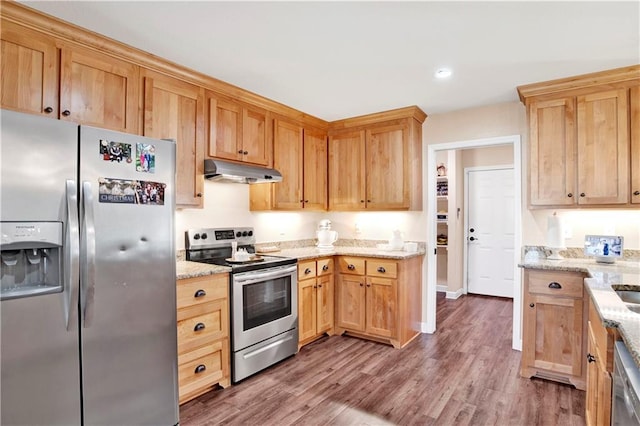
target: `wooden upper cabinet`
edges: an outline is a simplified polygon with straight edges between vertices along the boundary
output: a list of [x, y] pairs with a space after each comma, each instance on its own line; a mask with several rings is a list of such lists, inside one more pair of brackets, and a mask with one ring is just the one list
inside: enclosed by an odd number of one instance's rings
[[244, 162], [266, 166], [271, 165], [271, 141], [268, 121], [269, 112], [263, 109], [239, 103], [227, 98], [207, 92], [207, 97], [209, 109], [209, 134], [208, 155], [212, 157]]
[[575, 99], [570, 97], [555, 100], [534, 102], [529, 107], [530, 143], [530, 205], [535, 206], [558, 205], [571, 205], [575, 204], [577, 197], [575, 188], [576, 176], [576, 141], [575, 118]]
[[281, 120], [276, 119], [274, 122], [274, 168], [280, 172], [283, 177], [282, 182], [274, 184], [274, 208], [280, 210], [294, 210], [302, 208], [304, 201], [302, 193], [303, 171], [303, 128], [298, 125]]
[[41, 34], [2, 20], [0, 38], [1, 38], [0, 59], [2, 66], [2, 74], [0, 91], [1, 97], [0, 103], [3, 108], [34, 114], [40, 114], [54, 118], [58, 118], [58, 55], [55, 43], [52, 39]]
[[202, 207], [203, 193], [203, 146], [204, 134], [203, 130], [204, 104], [204, 98], [203, 89], [176, 79], [150, 71], [144, 70], [144, 135], [150, 137], [176, 140], [177, 148], [176, 169], [176, 205], [183, 207]]
[[328, 168], [329, 184], [329, 210], [360, 210], [365, 209], [366, 182], [365, 177], [365, 131], [356, 131], [342, 132], [329, 137], [329, 164]]
[[138, 133], [138, 94], [139, 68], [133, 64], [123, 61], [95, 52], [74, 47], [67, 48], [63, 47], [61, 51], [60, 104], [60, 118], [93, 126], [131, 133]]
[[631, 152], [630, 156], [631, 160], [631, 180], [630, 191], [631, 203], [636, 204], [640, 204], [640, 85], [630, 89], [630, 126]]
[[409, 165], [408, 138], [408, 130], [405, 125], [393, 125], [372, 129], [366, 131], [366, 208], [378, 210], [408, 209], [410, 205], [409, 182], [410, 169]]
[[303, 156], [303, 188], [304, 202], [303, 206], [305, 210], [312, 210], [323, 211], [328, 209], [328, 202], [327, 193], [328, 189], [327, 185], [328, 149], [326, 132], [309, 129], [304, 129]]
[[578, 182], [579, 194], [578, 203], [590, 205], [599, 204], [625, 204], [629, 202], [629, 138], [628, 125], [629, 121], [628, 108], [628, 91], [624, 89], [602, 92], [577, 97], [578, 161]]

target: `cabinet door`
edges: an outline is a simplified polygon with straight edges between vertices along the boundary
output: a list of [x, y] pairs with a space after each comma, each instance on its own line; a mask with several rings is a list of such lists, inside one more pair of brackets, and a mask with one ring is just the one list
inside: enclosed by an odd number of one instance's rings
[[365, 155], [365, 131], [357, 131], [334, 135], [329, 138], [329, 166], [328, 170], [329, 182], [329, 210], [365, 210], [365, 165], [364, 161]]
[[242, 117], [242, 138], [243, 156], [242, 161], [267, 166], [270, 162], [271, 157], [270, 140], [268, 136], [268, 129], [267, 122], [268, 112], [257, 108], [252, 108], [244, 107]]
[[39, 33], [31, 31], [12, 23], [3, 20], [1, 27], [0, 61], [2, 65], [2, 74], [0, 91], [2, 108], [10, 109], [22, 112], [45, 115], [54, 118], [58, 118], [58, 74], [57, 49], [51, 39]]
[[[598, 399], [599, 379], [597, 363], [592, 361], [592, 358], [589, 358], [589, 361], [587, 365], [587, 383], [585, 409], [585, 419], [587, 426], [596, 426]], [[591, 327], [591, 323], [589, 321], [588, 328], [588, 357], [589, 357], [596, 357], [596, 344]]]
[[634, 204], [640, 204], [640, 86], [630, 89], [630, 126], [631, 148], [631, 185], [630, 189], [631, 197], [631, 202]]
[[587, 205], [604, 204], [626, 204], [629, 200], [629, 156], [628, 107], [627, 90], [623, 89], [582, 96], [577, 97], [578, 149], [578, 188], [579, 194], [578, 203]]
[[333, 327], [334, 319], [334, 290], [333, 275], [325, 275], [317, 279], [317, 334], [318, 334], [330, 331]]
[[577, 197], [575, 186], [576, 180], [576, 144], [575, 121], [575, 98], [563, 98], [556, 100], [536, 102], [529, 106], [530, 145], [530, 202], [531, 206], [562, 205], [575, 205]]
[[336, 306], [336, 322], [338, 327], [358, 331], [365, 331], [365, 288], [364, 284], [365, 276], [345, 275], [341, 274], [338, 276]]
[[209, 115], [209, 136], [208, 155], [212, 157], [234, 160], [242, 160], [243, 151], [242, 148], [242, 108], [237, 104], [233, 102], [216, 98], [208, 93]]
[[373, 277], [367, 277], [366, 300], [366, 333], [389, 338], [395, 338], [397, 334], [397, 281], [389, 279]]
[[316, 335], [317, 313], [317, 302], [316, 291], [317, 289], [316, 278], [304, 280], [298, 282], [298, 316], [299, 342], [312, 338]]
[[303, 172], [302, 168], [303, 164], [303, 129], [299, 125], [280, 120], [274, 120], [274, 168], [282, 174], [283, 180], [273, 186], [274, 192], [274, 196], [273, 200], [275, 209], [286, 210], [297, 210], [301, 209], [303, 205], [302, 182]]
[[366, 209], [381, 210], [403, 210], [408, 209], [410, 204], [409, 187], [410, 171], [408, 153], [408, 132], [405, 125], [396, 125], [367, 130], [366, 135]]
[[523, 366], [542, 369], [565, 375], [580, 376], [582, 372], [583, 348], [582, 342], [583, 316], [583, 299], [576, 299], [526, 293], [525, 298], [523, 349]]
[[303, 184], [304, 208], [311, 210], [327, 210], [328, 201], [327, 196], [327, 163], [328, 159], [327, 146], [327, 137], [326, 133], [308, 129], [304, 129], [303, 168]]
[[202, 89], [184, 82], [149, 71], [145, 71], [144, 86], [144, 136], [165, 139], [174, 139], [177, 145], [176, 172], [176, 205], [186, 207], [202, 207], [203, 175], [203, 93]]
[[138, 125], [138, 78], [139, 68], [133, 64], [99, 53], [74, 47], [63, 47], [61, 53], [60, 100], [60, 118], [66, 120], [119, 131], [137, 134], [139, 130]]
[[607, 425], [611, 423], [611, 413], [612, 381], [610, 373], [607, 371], [603, 356], [604, 347], [599, 349], [591, 321], [588, 322], [588, 356], [589, 361], [587, 365], [586, 413], [586, 424], [589, 426], [594, 425]]

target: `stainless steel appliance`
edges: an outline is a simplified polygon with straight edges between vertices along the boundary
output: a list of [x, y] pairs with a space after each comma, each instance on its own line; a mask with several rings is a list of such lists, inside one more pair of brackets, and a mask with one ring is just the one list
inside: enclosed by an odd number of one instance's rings
[[611, 425], [632, 426], [640, 425], [640, 371], [638, 367], [635, 363], [624, 342], [619, 341], [615, 343], [614, 352], [613, 396], [612, 407], [612, 416]]
[[0, 423], [8, 425], [143, 425], [174, 425], [178, 423], [174, 222], [175, 144], [66, 122], [3, 110], [1, 114], [1, 265], [0, 306], [1, 340]]
[[292, 258], [269, 256], [257, 256], [249, 261], [235, 262], [232, 257], [232, 247], [245, 250], [250, 253], [255, 253], [255, 238], [253, 228], [225, 228], [223, 229], [200, 229], [188, 230], [185, 234], [187, 260], [228, 266], [232, 268], [230, 276], [231, 310], [231, 358], [232, 382], [237, 382], [263, 369], [296, 353], [298, 340], [297, 285], [297, 260]]

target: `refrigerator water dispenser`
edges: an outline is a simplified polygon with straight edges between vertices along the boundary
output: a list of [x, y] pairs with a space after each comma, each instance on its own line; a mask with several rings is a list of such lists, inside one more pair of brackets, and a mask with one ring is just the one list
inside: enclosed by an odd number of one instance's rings
[[61, 292], [63, 288], [62, 271], [61, 263], [62, 259], [62, 222], [1, 222], [1, 229], [2, 236], [0, 250], [0, 300], [19, 298]]

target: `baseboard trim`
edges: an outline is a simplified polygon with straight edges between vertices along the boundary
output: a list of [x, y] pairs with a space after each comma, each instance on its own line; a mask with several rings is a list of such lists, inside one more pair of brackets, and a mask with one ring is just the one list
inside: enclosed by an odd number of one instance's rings
[[434, 330], [429, 328], [426, 322], [421, 322], [420, 325], [420, 331], [423, 333], [432, 334], [436, 331]]
[[457, 299], [462, 296], [463, 292], [463, 289], [461, 288], [457, 290], [452, 292], [451, 291], [447, 291], [446, 294], [446, 298], [449, 299]]
[[448, 287], [445, 285], [437, 285], [436, 290], [438, 292], [447, 292]]

